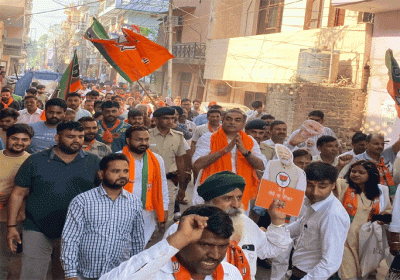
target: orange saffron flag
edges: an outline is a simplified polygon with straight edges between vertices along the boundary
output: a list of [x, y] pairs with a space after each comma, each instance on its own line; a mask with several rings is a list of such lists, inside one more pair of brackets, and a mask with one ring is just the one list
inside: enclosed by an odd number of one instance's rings
[[173, 57], [166, 48], [153, 42], [145, 37], [136, 33], [130, 29], [122, 28], [123, 35], [115, 39], [110, 39], [101, 24], [94, 18], [92, 26], [86, 31], [85, 38], [92, 42], [104, 57], [118, 72], [124, 79], [131, 83], [140, 79], [152, 73]]

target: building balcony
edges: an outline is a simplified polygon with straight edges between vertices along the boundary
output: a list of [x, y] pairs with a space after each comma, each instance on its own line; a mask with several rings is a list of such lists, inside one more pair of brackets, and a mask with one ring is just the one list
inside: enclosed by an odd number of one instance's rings
[[172, 50], [172, 54], [175, 56], [174, 61], [176, 63], [200, 64], [205, 64], [206, 44], [204, 43], [176, 43], [175, 45], [174, 43]]
[[391, 11], [400, 10], [400, 0], [332, 0], [332, 5], [337, 8], [341, 8], [356, 11], [372, 13], [378, 13]]
[[[11, 1], [7, 0], [0, 0], [0, 19], [6, 19], [10, 18], [10, 19], [13, 23], [18, 21], [19, 22], [23, 22], [23, 17], [19, 17], [19, 16], [23, 16], [25, 11], [25, 0], [15, 0]], [[17, 20], [18, 18], [22, 18], [22, 20]]]

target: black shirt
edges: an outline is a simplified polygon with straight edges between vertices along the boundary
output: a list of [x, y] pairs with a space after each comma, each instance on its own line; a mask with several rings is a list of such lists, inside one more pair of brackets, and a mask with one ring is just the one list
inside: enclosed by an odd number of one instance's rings
[[60, 238], [64, 225], [69, 204], [74, 197], [95, 187], [95, 183], [100, 160], [96, 155], [90, 154], [81, 150], [74, 160], [68, 164], [61, 160], [54, 152], [54, 147], [32, 155], [22, 164], [15, 178], [15, 185], [25, 188], [29, 188], [29, 194], [26, 205], [26, 219], [24, 223], [24, 229], [41, 232], [47, 237], [51, 239]]

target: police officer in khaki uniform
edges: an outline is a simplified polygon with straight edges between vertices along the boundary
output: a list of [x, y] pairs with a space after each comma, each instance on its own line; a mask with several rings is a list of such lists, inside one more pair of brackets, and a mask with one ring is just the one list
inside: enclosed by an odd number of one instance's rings
[[[163, 107], [156, 110], [153, 114], [153, 118], [155, 118], [156, 127], [149, 130], [150, 138], [150, 149], [161, 156], [164, 159], [166, 176], [168, 180], [169, 201], [168, 210], [168, 220], [171, 221], [174, 214], [174, 207], [177, 194], [180, 199], [183, 200], [187, 186], [187, 182], [185, 179], [186, 174], [185, 161], [184, 157], [186, 154], [183, 133], [171, 129], [174, 123], [175, 115], [175, 110], [170, 107]], [[179, 186], [179, 194], [178, 191], [178, 184]]]

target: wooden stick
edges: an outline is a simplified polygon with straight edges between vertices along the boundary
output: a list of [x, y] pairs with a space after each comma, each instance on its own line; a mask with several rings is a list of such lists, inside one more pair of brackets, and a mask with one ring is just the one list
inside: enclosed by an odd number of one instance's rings
[[158, 107], [154, 100], [153, 99], [143, 85], [139, 80], [136, 81], [144, 91], [145, 93], [150, 99], [152, 103], [155, 107], [155, 109], [158, 109]]

